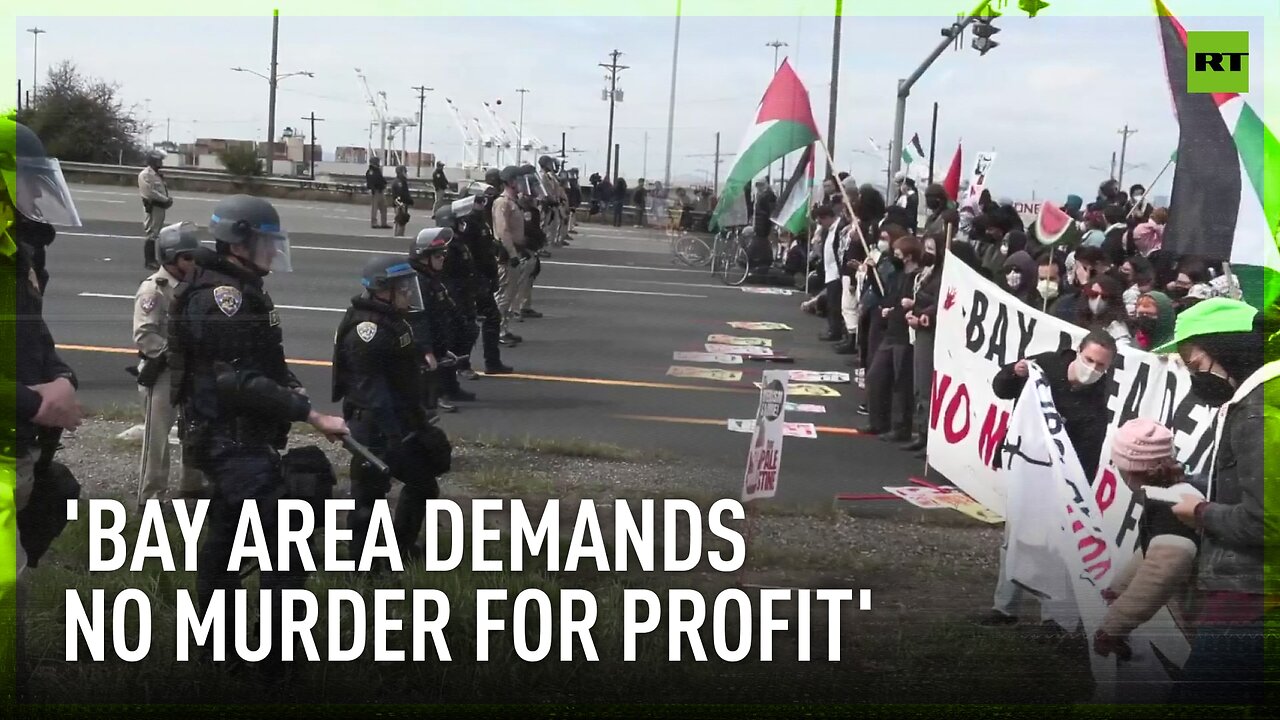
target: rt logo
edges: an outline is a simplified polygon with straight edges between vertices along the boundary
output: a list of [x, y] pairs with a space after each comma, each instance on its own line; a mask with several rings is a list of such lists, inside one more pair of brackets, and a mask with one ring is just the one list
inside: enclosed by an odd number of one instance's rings
[[1187, 72], [1187, 92], [1192, 93], [1247, 93], [1249, 88], [1248, 71], [1249, 44], [1247, 32], [1215, 31], [1187, 32], [1188, 65]]

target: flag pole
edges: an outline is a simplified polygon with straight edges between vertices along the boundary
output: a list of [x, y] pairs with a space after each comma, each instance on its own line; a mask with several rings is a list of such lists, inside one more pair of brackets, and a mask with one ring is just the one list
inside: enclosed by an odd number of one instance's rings
[[[851, 219], [851, 226], [863, 248], [865, 254], [868, 258], [872, 255], [857, 218], [847, 194], [842, 191], [840, 195], [843, 203]], [[829, 167], [834, 168], [835, 163], [830, 150], [820, 136], [817, 141], [822, 145]], [[876, 268], [874, 266], [870, 269], [882, 296], [886, 294], [885, 288]]]
[[1137, 208], [1145, 204], [1146, 199], [1151, 190], [1171, 165], [1173, 165], [1176, 159], [1176, 153], [1170, 157], [1166, 165], [1162, 168], [1153, 181], [1145, 188], [1140, 202], [1131, 209], [1126, 217], [1131, 217]]

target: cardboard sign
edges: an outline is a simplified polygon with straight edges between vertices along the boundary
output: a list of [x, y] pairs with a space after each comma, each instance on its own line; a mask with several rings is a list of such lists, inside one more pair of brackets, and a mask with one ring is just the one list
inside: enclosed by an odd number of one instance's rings
[[741, 337], [718, 334], [713, 334], [708, 336], [706, 343], [731, 345], [740, 346], [749, 346], [772, 347], [772, 340], [765, 338]]
[[795, 291], [786, 288], [768, 287], [742, 287], [742, 291], [746, 293], [769, 295], [780, 295], [787, 296], [792, 295]]
[[850, 382], [850, 374], [842, 372], [823, 372], [794, 370], [790, 372], [789, 378], [792, 383], [829, 383], [846, 384]]
[[[784, 436], [813, 439], [817, 437], [816, 426], [810, 423], [801, 423], [787, 422], [782, 425]], [[728, 424], [728, 429], [733, 432], [754, 433], [756, 426], [755, 420], [749, 419], [729, 419]]]
[[716, 363], [734, 365], [739, 365], [743, 364], [743, 360], [742, 355], [718, 353], [692, 352], [673, 352], [673, 360], [680, 362], [699, 362]]
[[937, 509], [947, 507], [938, 501], [937, 497], [943, 493], [935, 489], [918, 486], [899, 486], [895, 487], [885, 486], [884, 490], [897, 496], [917, 507], [924, 509]]
[[728, 382], [736, 382], [742, 380], [742, 371], [736, 370], [726, 370], [722, 369], [684, 366], [670, 366], [666, 375], [678, 377], [704, 379]]
[[791, 327], [783, 323], [771, 322], [754, 322], [732, 321], [727, 323], [732, 327], [738, 329], [756, 331], [792, 331]]
[[826, 413], [824, 405], [812, 404], [800, 404], [788, 402], [785, 409], [789, 412], [814, 413]]
[[[763, 376], [763, 382], [756, 418], [749, 421], [753, 437], [748, 454], [742, 496], [744, 502], [759, 498], [773, 497], [776, 493], [785, 427], [784, 419], [787, 388], [785, 373], [778, 371], [766, 371]], [[729, 424], [732, 430], [735, 422], [730, 419]]]
[[773, 355], [773, 350], [768, 347], [741, 345], [729, 345], [723, 344], [707, 343], [704, 347], [708, 353], [769, 356]]
[[[820, 384], [792, 383], [788, 385], [788, 393], [792, 396], [841, 397], [840, 393], [834, 389]], [[756, 387], [761, 387], [761, 383], [755, 383]]]

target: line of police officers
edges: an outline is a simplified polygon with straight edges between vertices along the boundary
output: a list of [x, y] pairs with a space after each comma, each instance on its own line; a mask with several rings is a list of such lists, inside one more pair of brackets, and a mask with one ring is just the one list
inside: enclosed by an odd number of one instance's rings
[[[351, 478], [355, 509], [348, 523], [355, 537], [348, 556], [359, 561], [376, 501], [387, 496], [393, 477], [404, 484], [393, 518], [393, 531], [405, 556], [418, 554], [426, 501], [439, 495], [438, 477], [450, 469], [452, 451], [447, 435], [434, 424], [440, 394], [454, 400], [475, 397], [458, 387], [457, 371], [469, 371], [470, 347], [482, 336], [487, 373], [509, 373], [497, 349], [510, 311], [534, 273], [537, 252], [524, 233], [539, 228], [537, 199], [544, 196], [535, 170], [506, 167], [481, 191], [437, 211], [439, 227], [420, 232], [404, 256], [374, 257], [362, 273], [363, 292], [354, 297], [335, 334], [332, 397], [342, 403], [342, 417], [319, 413], [285, 360], [280, 316], [262, 282], [270, 272], [292, 272], [288, 235], [270, 201], [245, 195], [230, 196], [216, 204], [209, 222], [214, 248], [204, 247], [193, 223], [177, 223], [155, 233], [157, 271], [142, 282], [135, 299], [134, 335], [141, 357], [136, 373], [145, 399], [145, 439], [139, 476], [139, 503], [167, 492], [169, 430], [176, 421], [183, 452], [181, 497], [209, 496], [207, 532], [199, 551], [197, 589], [203, 613], [216, 591], [240, 588], [242, 574], [227, 568], [241, 511], [247, 501], [255, 501], [274, 569], [260, 572], [264, 591], [303, 587], [305, 574], [295, 556], [288, 571], [279, 571], [277, 503], [297, 492], [285, 476], [281, 455], [293, 422], [307, 422], [328, 439], [372, 451], [374, 463], [353, 452]], [[0, 151], [7, 203], [4, 258], [17, 302], [13, 332], [3, 332], [17, 350], [14, 434], [3, 443], [6, 459], [0, 495], [0, 518], [17, 533], [16, 575], [23, 576], [36, 522], [22, 524], [18, 517], [46, 482], [32, 451], [43, 430], [75, 429], [81, 420], [74, 372], [59, 359], [42, 316], [43, 254], [35, 251], [52, 241], [55, 224], [81, 225], [56, 159], [49, 158], [36, 134], [7, 118], [19, 142], [13, 155]], [[283, 678], [278, 623], [271, 656], [259, 666], [269, 678]], [[65, 524], [65, 500], [49, 504], [54, 537]], [[272, 617], [282, 617], [279, 591], [271, 599]]]

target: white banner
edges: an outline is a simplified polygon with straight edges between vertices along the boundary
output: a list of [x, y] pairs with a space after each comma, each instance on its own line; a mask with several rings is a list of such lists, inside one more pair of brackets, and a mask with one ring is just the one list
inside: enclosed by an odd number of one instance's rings
[[972, 205], [977, 203], [986, 184], [986, 179], [990, 169], [996, 157], [996, 152], [978, 152], [976, 156], [970, 175], [966, 198], [960, 205]]
[[743, 497], [744, 503], [759, 498], [773, 497], [776, 493], [782, 451], [785, 408], [787, 396], [787, 379], [785, 371], [764, 371], [763, 384], [744, 478]]

